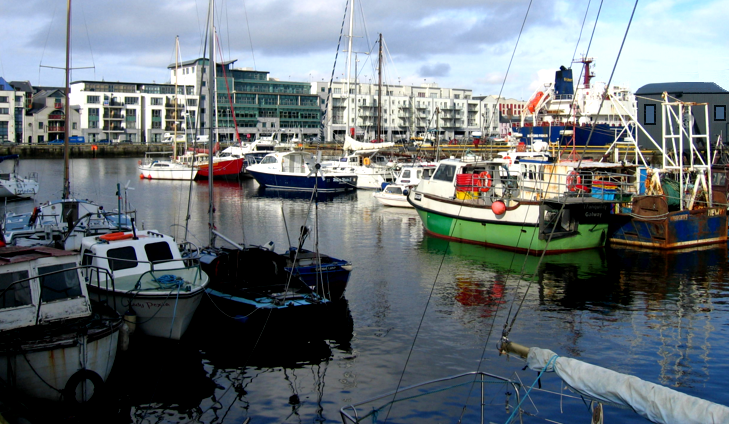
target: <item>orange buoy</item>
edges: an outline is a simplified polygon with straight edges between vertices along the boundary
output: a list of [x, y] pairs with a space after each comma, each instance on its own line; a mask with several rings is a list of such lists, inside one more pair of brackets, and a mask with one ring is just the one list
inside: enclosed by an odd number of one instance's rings
[[486, 171], [479, 173], [478, 178], [476, 178], [476, 184], [479, 188], [478, 191], [485, 193], [489, 191], [492, 184], [492, 178], [490, 174]]
[[116, 233], [112, 233], [101, 235], [99, 238], [103, 240], [110, 241], [115, 241], [120, 240], [129, 239], [133, 238], [133, 234], [126, 234], [123, 232], [114, 232]]
[[145, 178], [144, 174], [140, 173], [140, 179], [144, 179]]
[[506, 211], [506, 207], [504, 203], [504, 202], [499, 200], [492, 203], [491, 210], [497, 215], [503, 215]]

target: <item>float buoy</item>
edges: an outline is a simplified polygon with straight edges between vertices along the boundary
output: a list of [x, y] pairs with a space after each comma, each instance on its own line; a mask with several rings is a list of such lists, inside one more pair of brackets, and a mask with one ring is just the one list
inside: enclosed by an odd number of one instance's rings
[[506, 211], [506, 207], [504, 203], [504, 202], [499, 200], [492, 203], [491, 210], [497, 215], [503, 215]]
[[83, 384], [87, 380], [92, 383], [94, 387], [92, 396], [86, 400], [86, 403], [90, 403], [101, 397], [99, 393], [103, 391], [104, 382], [101, 376], [92, 370], [86, 369], [81, 369], [71, 376], [65, 386], [63, 393], [64, 400], [72, 404], [80, 405], [83, 402], [79, 402], [76, 398], [76, 391], [79, 384]]

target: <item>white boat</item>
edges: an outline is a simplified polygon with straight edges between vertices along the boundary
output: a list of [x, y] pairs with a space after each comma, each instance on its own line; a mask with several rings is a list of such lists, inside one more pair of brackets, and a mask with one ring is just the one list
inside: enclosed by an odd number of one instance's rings
[[0, 368], [0, 379], [13, 394], [54, 401], [86, 402], [100, 391], [114, 364], [122, 319], [114, 310], [92, 303], [77, 265], [78, 253], [45, 247], [22, 247], [9, 246], [0, 248]]
[[352, 172], [348, 172], [336, 170], [328, 170], [324, 172], [320, 168], [315, 156], [311, 152], [291, 151], [270, 153], [258, 163], [247, 167], [247, 171], [252, 175], [261, 186], [275, 189], [303, 191], [334, 192], [343, 192], [353, 190], [358, 187], [358, 176]]
[[138, 168], [140, 172], [140, 178], [147, 179], [178, 180], [194, 180], [197, 174], [197, 167], [192, 165], [180, 162], [170, 158], [175, 153], [171, 152], [149, 152], [145, 154], [144, 160], [140, 162]]
[[429, 179], [437, 167], [434, 163], [425, 165], [407, 165], [402, 167], [395, 183], [386, 185], [381, 191], [377, 191], [373, 195], [381, 204], [388, 206], [413, 208], [407, 200], [408, 193], [412, 188], [417, 186], [422, 179]]
[[378, 154], [375, 151], [368, 154], [362, 152], [350, 154], [342, 157], [336, 162], [331, 162], [324, 169], [326, 174], [330, 172], [355, 174], [357, 177], [357, 189], [363, 189], [380, 190], [384, 184], [394, 183], [395, 179], [395, 163], [386, 156]]
[[122, 213], [117, 210], [106, 211], [103, 206], [89, 200], [71, 199], [60, 199], [47, 202], [35, 207], [31, 212], [17, 213], [9, 213], [5, 216], [3, 224], [3, 234], [5, 241], [8, 245], [23, 245], [27, 246], [38, 245], [52, 246], [60, 248], [78, 249], [81, 238], [87, 236], [132, 229], [135, 212]]
[[37, 173], [33, 173], [26, 177], [22, 177], [18, 174], [17, 170], [19, 163], [19, 155], [15, 154], [12, 155], [0, 156], [0, 198], [32, 198], [37, 194], [39, 186]]
[[147, 335], [178, 340], [185, 332], [201, 300], [208, 282], [208, 276], [202, 271], [197, 263], [190, 263], [183, 259], [178, 245], [172, 237], [151, 231], [109, 233], [98, 237], [87, 237], [83, 239], [81, 248], [82, 264], [105, 270], [112, 276], [113, 282], [97, 278], [98, 274], [92, 272], [85, 275], [93, 299], [109, 303], [120, 313], [136, 315], [137, 328]]

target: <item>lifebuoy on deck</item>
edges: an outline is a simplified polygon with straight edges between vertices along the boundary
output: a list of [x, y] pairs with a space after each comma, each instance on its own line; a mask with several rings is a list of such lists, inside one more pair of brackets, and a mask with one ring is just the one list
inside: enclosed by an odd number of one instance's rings
[[35, 224], [36, 221], [39, 213], [39, 208], [35, 206], [30, 217], [29, 221], [29, 225], [31, 225]]
[[492, 183], [492, 178], [490, 174], [486, 171], [485, 171], [478, 174], [478, 178], [476, 180], [476, 186], [479, 187], [477, 191], [484, 193], [488, 192], [490, 190]]
[[363, 158], [363, 163], [365, 166], [369, 166], [370, 164], [370, 159], [368, 157], [364, 157], [366, 158]]
[[574, 170], [572, 170], [567, 174], [566, 183], [567, 189], [572, 192], [574, 192], [577, 188], [577, 187], [581, 185], [581, 178], [578, 172]]
[[104, 382], [101, 376], [92, 370], [87, 369], [83, 369], [78, 371], [70, 377], [64, 388], [63, 393], [64, 400], [67, 402], [78, 405], [82, 403], [76, 397], [76, 390], [79, 385], [84, 383], [87, 380], [93, 384], [93, 394], [90, 398], [86, 400], [86, 404], [92, 402], [101, 397], [99, 394], [104, 390]]
[[113, 241], [120, 240], [129, 239], [133, 238], [133, 234], [126, 234], [123, 232], [116, 232], [114, 233], [105, 234], [98, 237], [100, 238], [100, 239], [108, 241]]

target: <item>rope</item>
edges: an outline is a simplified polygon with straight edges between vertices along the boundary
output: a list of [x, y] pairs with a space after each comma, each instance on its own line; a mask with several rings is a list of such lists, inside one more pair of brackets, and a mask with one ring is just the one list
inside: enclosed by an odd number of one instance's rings
[[550, 366], [555, 362], [558, 357], [555, 353], [550, 359], [544, 368], [542, 369], [537, 377], [521, 399], [518, 405], [514, 409], [510, 417], [506, 420], [505, 424], [509, 424], [514, 419], [517, 412], [520, 408], [523, 402], [528, 398], [531, 391], [535, 385], [540, 379], [544, 372], [547, 371]]
[[339, 52], [343, 35], [344, 27], [346, 22], [346, 18], [349, 2], [346, 2], [344, 14], [336, 51], [335, 58], [330, 79], [324, 110], [322, 114], [320, 129], [320, 136], [321, 140], [325, 140], [324, 133], [329, 101], [331, 97], [332, 87]]
[[167, 274], [154, 278], [153, 277], [153, 281], [157, 282], [161, 288], [165, 288], [165, 289], [169, 288], [182, 287], [186, 281], [182, 277], [171, 274]]

